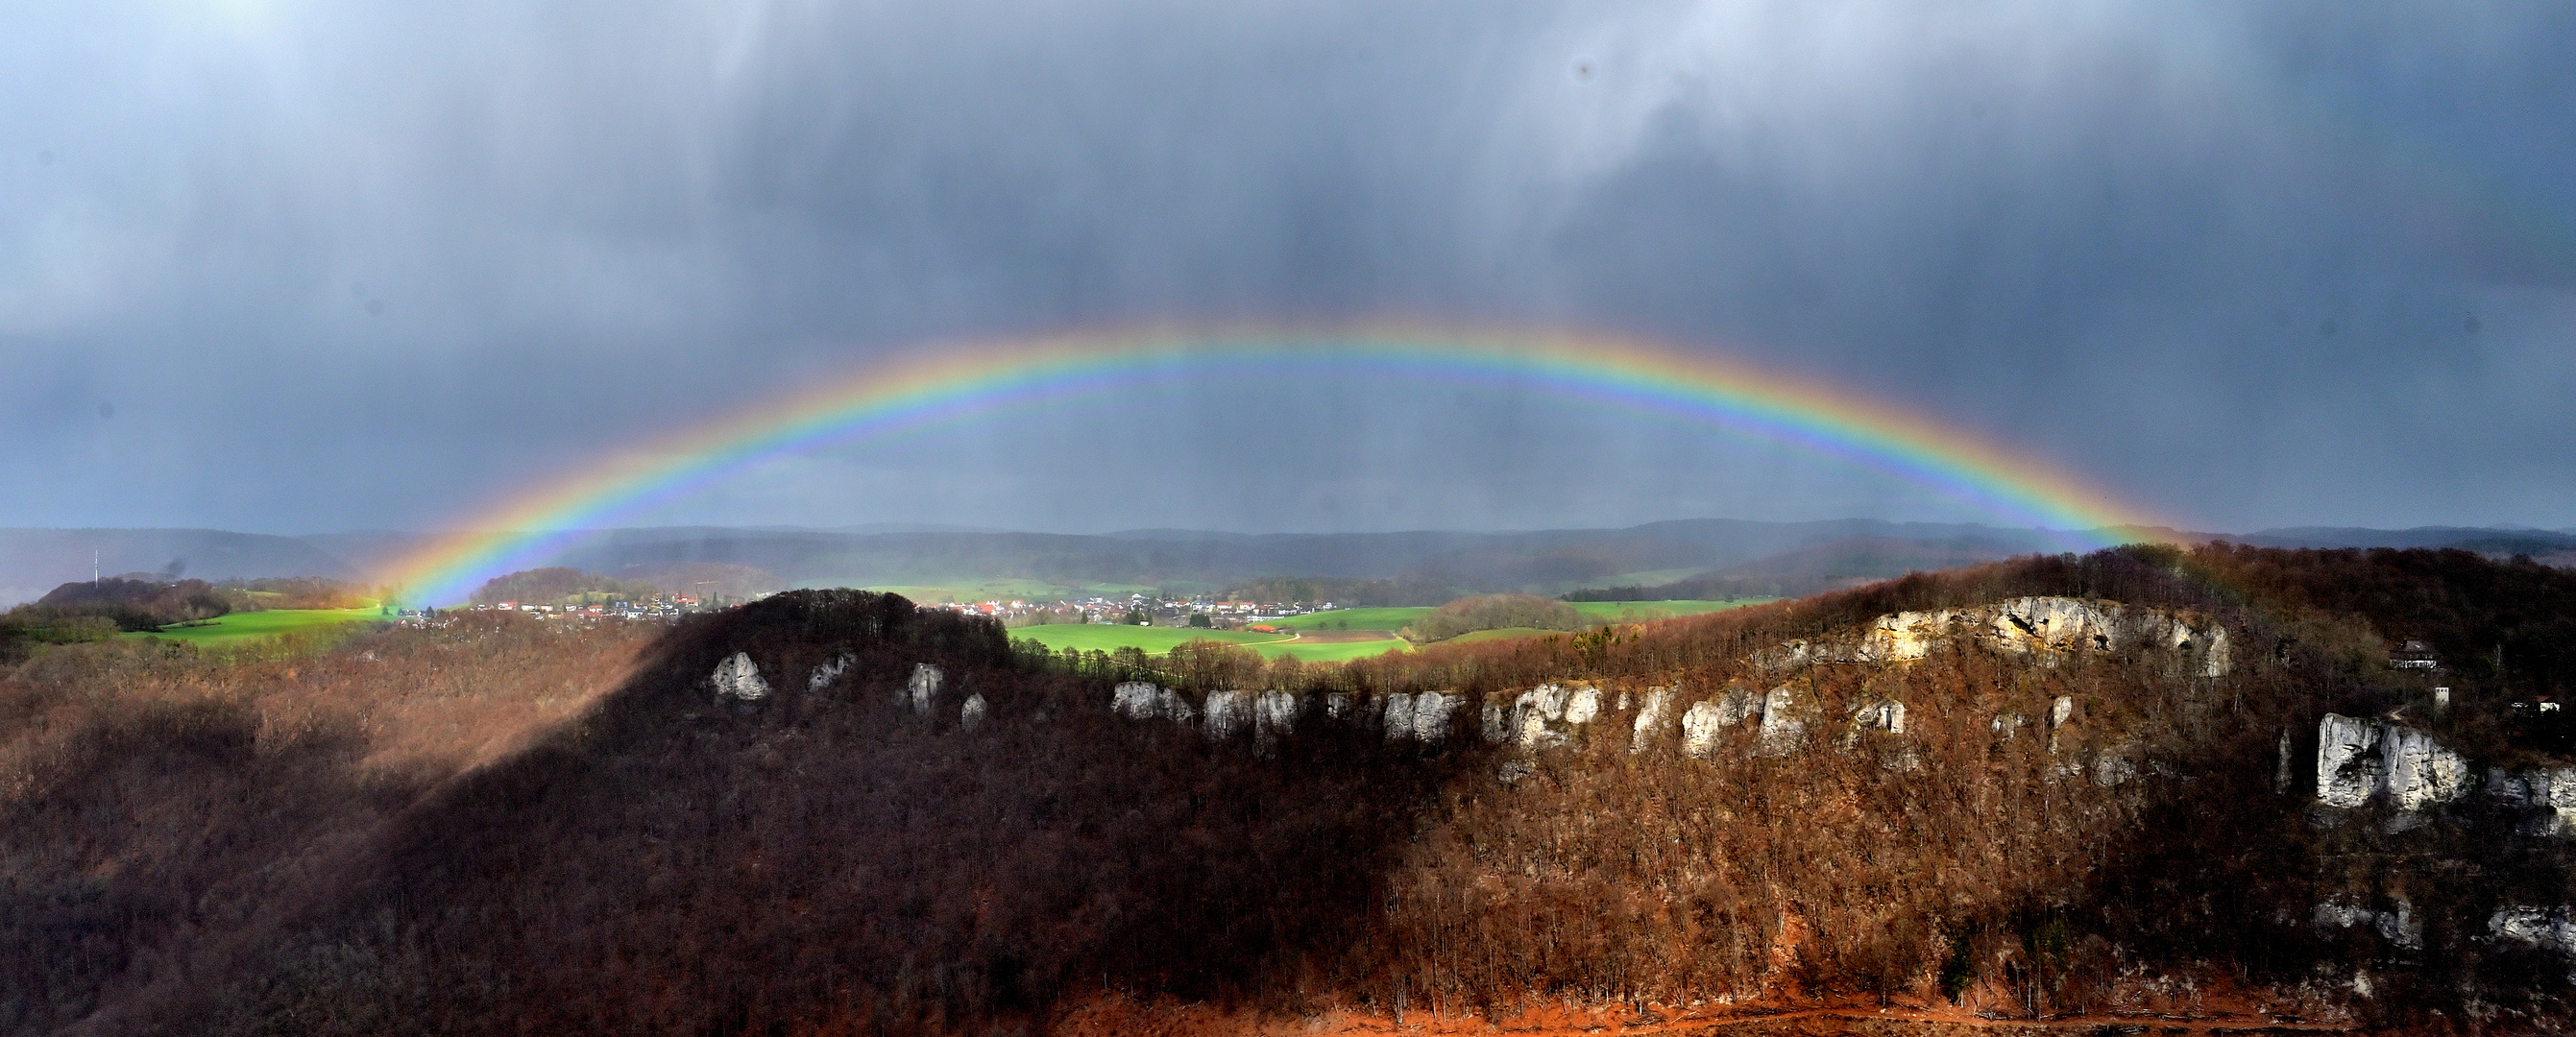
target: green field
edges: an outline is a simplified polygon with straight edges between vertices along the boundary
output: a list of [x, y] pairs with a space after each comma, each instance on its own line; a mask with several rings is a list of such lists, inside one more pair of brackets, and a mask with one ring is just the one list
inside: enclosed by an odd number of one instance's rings
[[370, 607], [342, 610], [274, 610], [230, 613], [199, 625], [175, 627], [161, 632], [128, 633], [124, 637], [155, 637], [203, 646], [225, 644], [292, 633], [319, 631], [352, 623], [386, 619], [379, 607]]
[[1305, 614], [1267, 621], [1268, 625], [1291, 630], [1372, 630], [1395, 631], [1434, 610], [1427, 607], [1370, 607], [1335, 610]]
[[[1308, 641], [1274, 634], [1179, 627], [1142, 627], [1098, 624], [1086, 625], [1059, 624], [1020, 628], [1009, 631], [1014, 638], [1031, 639], [1059, 651], [1069, 646], [1082, 651], [1111, 651], [1132, 646], [1158, 656], [1189, 640], [1202, 638], [1243, 645], [1270, 657], [1293, 656], [1307, 662], [1335, 662], [1371, 657], [1390, 651], [1410, 651], [1413, 646], [1400, 639]], [[1433, 610], [1427, 607], [1372, 607], [1312, 613], [1270, 621], [1268, 625], [1330, 638], [1342, 632], [1381, 632], [1390, 634]], [[1587, 620], [1596, 623], [1636, 622], [1718, 611], [1757, 602], [1751, 600], [1572, 603]], [[1531, 628], [1513, 628], [1472, 633], [1451, 640], [1458, 643], [1563, 633]]]
[[1623, 602], [1570, 602], [1587, 620], [1598, 623], [1621, 622], [1638, 622], [1721, 611], [1776, 600], [1768, 598], [1730, 600], [1678, 600]]
[[1011, 629], [1012, 638], [1033, 640], [1059, 652], [1068, 647], [1083, 651], [1113, 651], [1125, 647], [1137, 647], [1152, 655], [1163, 654], [1188, 641], [1200, 639], [1213, 640], [1248, 647], [1268, 657], [1292, 656], [1308, 662], [1336, 662], [1378, 655], [1388, 651], [1407, 651], [1411, 646], [1393, 636], [1363, 641], [1299, 642], [1291, 635], [1180, 627], [1144, 627], [1103, 624], [1054, 624]]
[[1087, 652], [1092, 650], [1111, 651], [1124, 647], [1138, 647], [1150, 654], [1160, 654], [1190, 640], [1205, 639], [1248, 645], [1288, 640], [1284, 635], [1179, 627], [1146, 627], [1110, 624], [1051, 624], [1012, 629], [1008, 632], [1012, 638], [1033, 640], [1059, 652], [1068, 647]]

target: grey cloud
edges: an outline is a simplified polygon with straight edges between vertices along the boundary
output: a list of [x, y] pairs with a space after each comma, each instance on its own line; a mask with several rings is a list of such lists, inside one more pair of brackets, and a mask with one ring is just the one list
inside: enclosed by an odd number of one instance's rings
[[[430, 525], [627, 442], [921, 343], [1174, 318], [1324, 320], [1380, 315], [1628, 330], [1838, 380], [1980, 430], [2204, 526], [2576, 520], [2575, 360], [2576, 180], [2576, 15], [2556, 6], [2001, 4], [1967, 9], [1789, 4], [485, 4], [336, 6], [242, 0], [176, 11], [33, 5], [1, 14], [0, 331], [0, 478], [45, 490], [0, 503], [0, 525], [198, 524], [267, 530]], [[1418, 388], [1303, 386], [1030, 413], [781, 465], [660, 513], [671, 520], [940, 521], [1087, 529], [1169, 524], [1264, 529], [1620, 523], [1689, 514], [1994, 518], [1776, 446], [1705, 438], [1514, 393], [1422, 400]], [[1293, 434], [1276, 448], [1239, 432], [1249, 414]], [[1158, 419], [1132, 438], [1101, 431], [1142, 412]]]

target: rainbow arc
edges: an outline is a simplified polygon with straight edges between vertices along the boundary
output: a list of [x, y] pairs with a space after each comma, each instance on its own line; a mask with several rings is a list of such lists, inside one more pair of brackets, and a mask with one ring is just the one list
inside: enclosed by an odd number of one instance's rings
[[1834, 386], [1638, 340], [1597, 335], [1377, 326], [1346, 329], [1157, 330], [1066, 335], [960, 345], [858, 368], [841, 378], [750, 406], [503, 498], [391, 568], [407, 600], [443, 605], [463, 600], [489, 577], [543, 563], [595, 531], [707, 487], [766, 460], [942, 422], [974, 420], [1053, 400], [1197, 379], [1312, 376], [1522, 387], [1793, 445], [1906, 480], [2010, 522], [2061, 530], [2073, 547], [2105, 547], [2155, 525], [2144, 512], [2051, 466], [1920, 414]]

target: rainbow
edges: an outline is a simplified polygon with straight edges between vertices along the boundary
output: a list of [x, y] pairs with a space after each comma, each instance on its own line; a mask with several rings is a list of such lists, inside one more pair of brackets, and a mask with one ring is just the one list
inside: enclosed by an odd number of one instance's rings
[[1699, 353], [1599, 334], [1488, 332], [1383, 325], [1333, 330], [1160, 330], [1081, 334], [953, 345], [859, 368], [838, 379], [753, 405], [520, 492], [466, 520], [392, 567], [389, 575], [404, 601], [458, 603], [489, 577], [536, 565], [624, 517], [690, 494], [763, 461], [834, 444], [1071, 397], [1211, 378], [1300, 375], [1523, 387], [1788, 443], [1894, 475], [2013, 520], [2064, 531], [2071, 546], [2097, 547], [2140, 537], [2144, 514], [2047, 466], [1893, 405], [1838, 388]]

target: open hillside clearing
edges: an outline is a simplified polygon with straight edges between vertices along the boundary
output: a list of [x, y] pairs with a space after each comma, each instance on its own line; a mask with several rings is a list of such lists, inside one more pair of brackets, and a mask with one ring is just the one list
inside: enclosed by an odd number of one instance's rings
[[1313, 641], [1298, 633], [1281, 634], [1185, 627], [1152, 627], [1104, 624], [1051, 624], [1013, 629], [1011, 637], [1036, 641], [1053, 650], [1108, 651], [1134, 647], [1150, 655], [1161, 655], [1193, 640], [1211, 640], [1250, 648], [1270, 658], [1293, 656], [1305, 662], [1338, 662], [1411, 649], [1409, 644], [1385, 631], [1332, 631], [1313, 634]]
[[1113, 651], [1129, 647], [1142, 649], [1149, 655], [1163, 654], [1184, 643], [1195, 640], [1212, 640], [1252, 647], [1267, 643], [1288, 641], [1291, 635], [1183, 627], [1154, 627], [1117, 624], [1046, 624], [1010, 630], [1011, 638], [1032, 640], [1059, 652], [1069, 648], [1080, 651]]
[[1284, 629], [1304, 631], [1341, 630], [1358, 630], [1396, 631], [1434, 610], [1427, 607], [1371, 607], [1327, 610], [1266, 621], [1267, 625]]
[[349, 609], [282, 609], [233, 613], [207, 620], [150, 631], [122, 634], [127, 638], [160, 638], [201, 646], [215, 646], [280, 635], [329, 631], [355, 624], [386, 619], [380, 605]]

